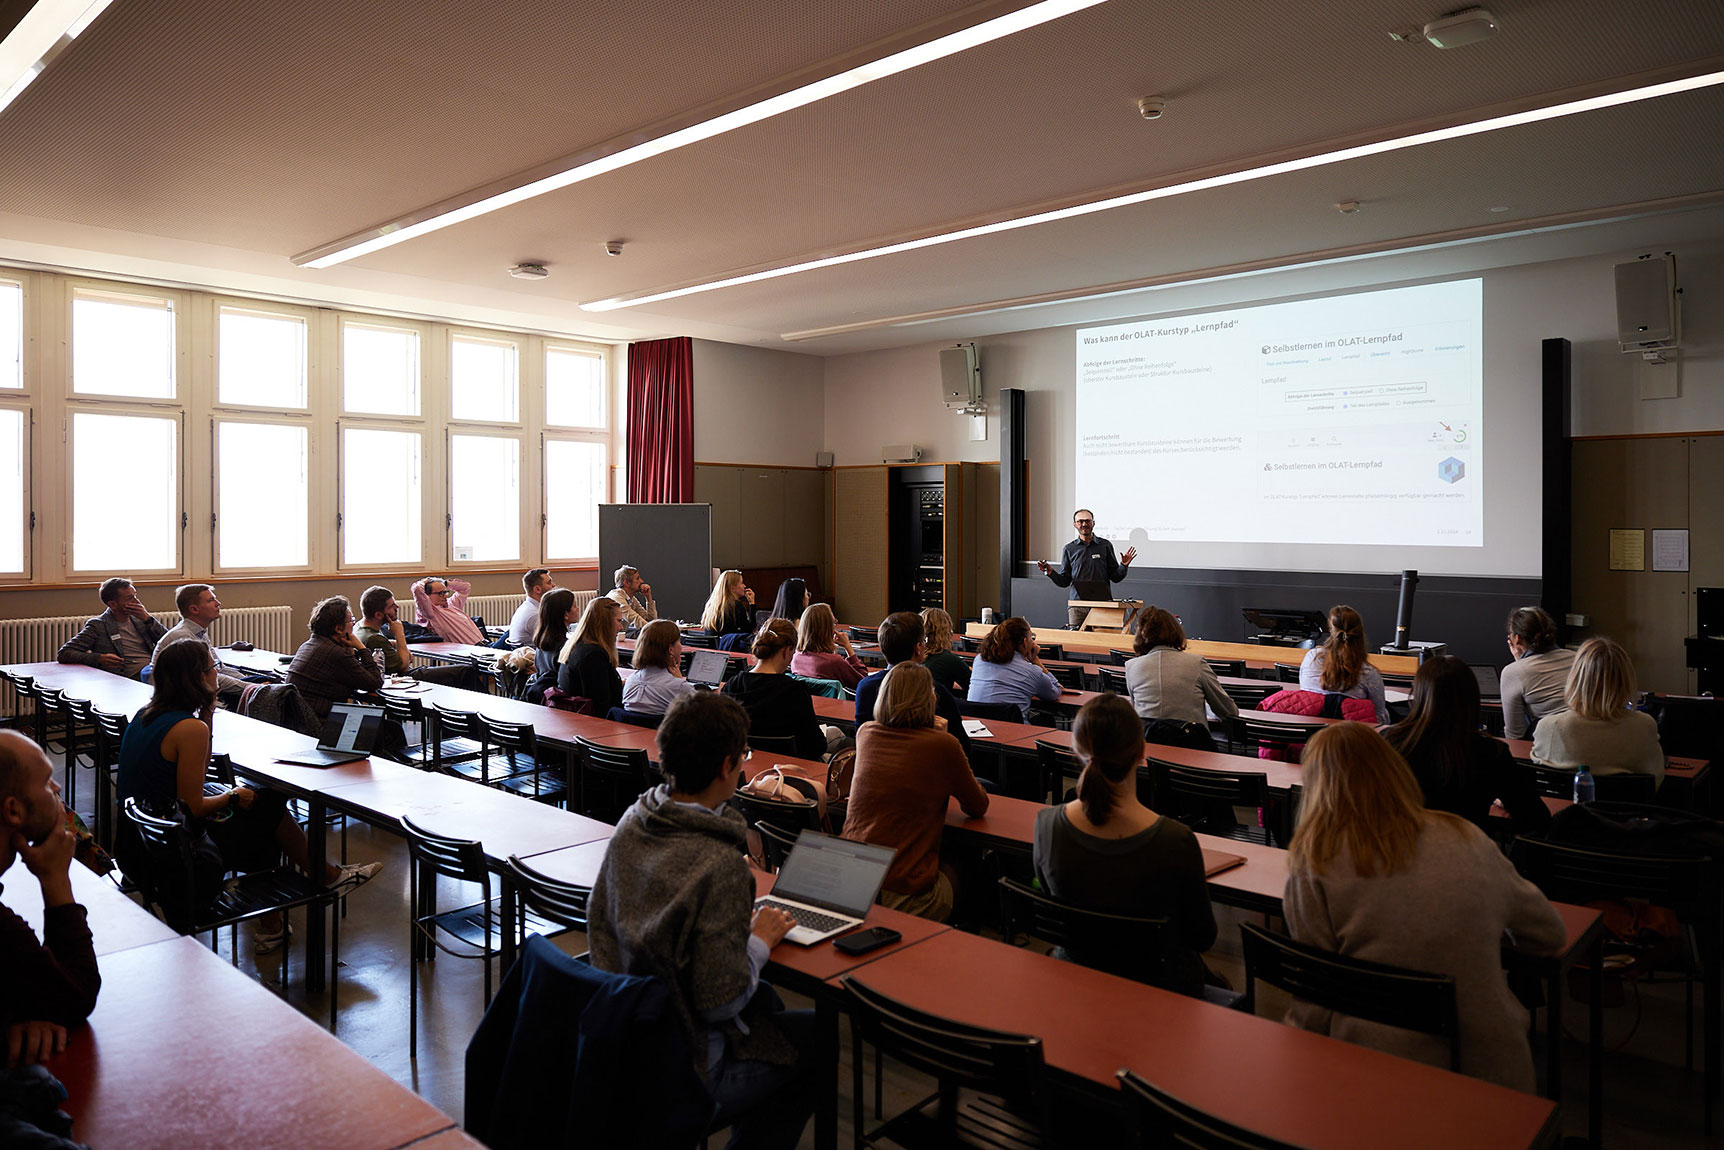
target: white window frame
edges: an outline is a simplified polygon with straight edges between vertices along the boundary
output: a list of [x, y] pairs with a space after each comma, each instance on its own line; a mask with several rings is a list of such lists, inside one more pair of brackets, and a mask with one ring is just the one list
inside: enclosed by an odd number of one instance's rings
[[[529, 449], [529, 441], [523, 429], [505, 429], [493, 424], [450, 424], [445, 430], [442, 465], [444, 474], [443, 495], [444, 561], [450, 569], [484, 569], [519, 566], [526, 561], [533, 534], [527, 521], [531, 492], [534, 486], [531, 475], [534, 459]], [[517, 519], [518, 554], [511, 558], [493, 558], [482, 560], [456, 560], [454, 556], [453, 533], [453, 494], [454, 484], [452, 439], [456, 436], [513, 440], [517, 444], [518, 458], [517, 490], [518, 494]]]
[[[175, 565], [162, 568], [129, 567], [123, 574], [129, 578], [185, 578], [189, 546], [186, 417], [179, 405], [102, 402], [90, 402], [86, 396], [66, 403], [61, 441], [63, 450], [62, 470], [65, 496], [66, 529], [62, 539], [62, 569], [74, 580], [113, 575], [117, 572], [98, 568], [79, 568], [73, 542], [75, 534], [73, 520], [76, 514], [74, 426], [77, 414], [94, 414], [121, 417], [171, 419], [176, 423], [176, 501], [180, 520], [174, 543]], [[124, 485], [123, 461], [116, 461], [116, 482]]]
[[33, 481], [36, 456], [36, 420], [34, 407], [28, 403], [8, 402], [19, 397], [9, 389], [0, 392], [0, 410], [20, 412], [24, 418], [21, 467], [22, 491], [21, 521], [22, 527], [22, 572], [0, 572], [0, 586], [32, 583], [35, 576], [34, 551], [33, 547], [37, 515]]
[[[316, 435], [310, 416], [279, 415], [274, 417], [263, 414], [264, 409], [237, 407], [217, 410], [209, 417], [210, 495], [212, 511], [209, 564], [213, 575], [234, 575], [274, 572], [293, 574], [315, 573], [318, 497], [316, 477]], [[247, 567], [221, 565], [220, 531], [224, 516], [220, 478], [221, 455], [219, 427], [223, 423], [248, 424], [265, 424], [296, 427], [307, 432], [307, 516], [306, 563], [298, 566]], [[254, 492], [258, 502], [236, 510], [236, 514], [269, 514], [269, 477], [260, 476]]]
[[547, 338], [544, 342], [538, 366], [541, 376], [540, 396], [548, 395], [548, 365], [551, 352], [570, 352], [599, 359], [601, 369], [604, 409], [600, 423], [596, 425], [551, 424], [548, 415], [548, 401], [542, 404], [540, 413], [546, 432], [589, 432], [609, 434], [615, 422], [617, 404], [612, 379], [613, 349], [605, 346], [588, 344], [572, 340]]
[[[428, 405], [427, 369], [429, 329], [432, 325], [416, 321], [387, 319], [359, 314], [342, 313], [337, 318], [334, 353], [335, 375], [334, 411], [340, 419], [362, 421], [409, 421], [422, 425], [426, 422]], [[415, 391], [416, 411], [404, 413], [372, 412], [348, 409], [346, 402], [346, 332], [352, 327], [411, 333], [417, 337], [416, 377]]]
[[540, 496], [545, 509], [540, 522], [539, 547], [543, 565], [561, 567], [596, 567], [599, 558], [597, 554], [589, 556], [556, 556], [549, 553], [548, 515], [556, 496], [548, 489], [549, 477], [544, 461], [548, 454], [548, 445], [552, 442], [596, 443], [605, 450], [604, 471], [605, 475], [600, 502], [613, 502], [615, 494], [615, 448], [608, 431], [583, 433], [560, 428], [556, 431], [546, 430], [540, 434], [539, 477]]
[[30, 329], [30, 321], [37, 303], [34, 297], [32, 278], [28, 274], [0, 268], [0, 284], [18, 287], [20, 296], [20, 340], [19, 387], [0, 386], [0, 401], [23, 397], [27, 398], [34, 395], [33, 346]]
[[[333, 565], [337, 573], [391, 572], [426, 566], [428, 541], [436, 537], [431, 518], [429, 493], [434, 490], [436, 461], [432, 459], [431, 444], [422, 421], [392, 420], [385, 418], [344, 417], [336, 420], [334, 432], [334, 450], [337, 461], [337, 482], [335, 498], [335, 531]], [[420, 553], [418, 557], [372, 563], [350, 563], [346, 560], [344, 541], [347, 530], [363, 529], [363, 524], [356, 526], [345, 520], [347, 467], [345, 433], [348, 429], [382, 431], [417, 434], [420, 442]]]
[[[288, 411], [309, 416], [318, 408], [317, 316], [314, 311], [288, 305], [218, 296], [212, 298], [210, 337], [212, 341], [210, 387], [208, 402], [212, 410], [240, 413], [262, 413], [276, 411]], [[305, 403], [298, 408], [284, 409], [272, 404], [249, 404], [220, 398], [220, 387], [222, 350], [221, 331], [221, 318], [224, 311], [243, 312], [265, 317], [293, 319], [303, 323], [305, 331]], [[336, 398], [338, 404], [341, 400], [339, 393]]]
[[[523, 337], [462, 327], [448, 327], [446, 331], [442, 349], [445, 367], [442, 391], [443, 409], [452, 423], [458, 421], [463, 426], [498, 428], [522, 428], [527, 418], [523, 368], [529, 341]], [[462, 416], [458, 418], [454, 413], [454, 346], [458, 341], [511, 347], [514, 352], [515, 363], [514, 384], [515, 417], [511, 419], [493, 420]]]
[[[94, 403], [184, 410], [187, 405], [187, 356], [189, 309], [185, 293], [173, 291], [151, 291], [143, 286], [74, 279], [65, 284], [65, 369], [64, 392], [68, 403]], [[173, 333], [171, 361], [173, 390], [169, 396], [137, 396], [78, 391], [76, 385], [76, 302], [81, 297], [126, 302], [157, 302], [163, 304], [171, 316]], [[181, 442], [182, 458], [185, 444]]]

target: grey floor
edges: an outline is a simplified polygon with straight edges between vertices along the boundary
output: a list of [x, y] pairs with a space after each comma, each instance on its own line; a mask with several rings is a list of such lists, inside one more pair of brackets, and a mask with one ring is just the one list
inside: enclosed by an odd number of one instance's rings
[[[380, 859], [386, 865], [377, 879], [352, 895], [342, 929], [337, 1036], [399, 1082], [415, 1090], [459, 1121], [463, 1110], [464, 1048], [482, 1013], [482, 975], [479, 963], [442, 957], [422, 972], [418, 1060], [408, 1054], [407, 857], [403, 839], [357, 823], [348, 832], [348, 858], [357, 861]], [[1652, 1150], [1724, 1145], [1724, 1139], [1702, 1135], [1701, 1075], [1683, 1066], [1683, 988], [1680, 982], [1628, 988], [1626, 1004], [1606, 1012], [1606, 1146]], [[1583, 1137], [1586, 1121], [1585, 1007], [1577, 1002], [1567, 1011], [1572, 1040], [1565, 1044], [1563, 1134]], [[302, 957], [297, 938], [284, 997], [314, 1021], [328, 1025], [328, 993], [307, 996], [303, 988]], [[1211, 964], [1239, 984], [1237, 924], [1248, 917], [1218, 906], [1223, 941], [1209, 957]], [[280, 993], [281, 962], [277, 956], [254, 959], [248, 932], [241, 929], [239, 966]], [[928, 1082], [888, 1065], [887, 1110], [925, 1096]], [[851, 1101], [847, 1031], [841, 1041], [840, 1094], [840, 1145], [849, 1145]], [[477, 897], [449, 882], [440, 893], [442, 907]], [[1259, 1011], [1278, 1016], [1286, 1003], [1265, 994]], [[570, 933], [559, 942], [573, 953], [586, 949], [583, 937]], [[225, 931], [219, 943], [224, 957], [229, 953]], [[338, 849], [339, 837], [331, 834], [331, 851]], [[1542, 1059], [1543, 1034], [1534, 1046]], [[82, 786], [79, 807], [89, 805]], [[811, 1129], [801, 1143], [812, 1146]]]

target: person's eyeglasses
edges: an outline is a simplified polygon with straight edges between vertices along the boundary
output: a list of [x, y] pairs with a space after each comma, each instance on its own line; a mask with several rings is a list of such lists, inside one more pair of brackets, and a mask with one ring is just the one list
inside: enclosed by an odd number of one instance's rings
[[1079, 519], [1074, 521], [1077, 526], [1093, 525], [1094, 519]]

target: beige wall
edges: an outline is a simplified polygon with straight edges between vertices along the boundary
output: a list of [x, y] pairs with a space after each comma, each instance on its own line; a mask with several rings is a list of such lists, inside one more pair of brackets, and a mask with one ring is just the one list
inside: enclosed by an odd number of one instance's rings
[[824, 401], [822, 360], [814, 356], [695, 339], [692, 346], [694, 426], [694, 456], [698, 462], [814, 467], [816, 453], [824, 449]]

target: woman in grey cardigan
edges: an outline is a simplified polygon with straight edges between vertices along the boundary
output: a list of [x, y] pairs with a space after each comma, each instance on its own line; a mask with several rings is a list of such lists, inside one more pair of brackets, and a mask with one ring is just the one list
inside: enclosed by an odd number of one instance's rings
[[[1305, 747], [1300, 823], [1291, 843], [1284, 909], [1289, 930], [1294, 939], [1350, 957], [1448, 976], [1456, 980], [1461, 1072], [1522, 1091], [1534, 1091], [1535, 1075], [1527, 1034], [1528, 1014], [1508, 989], [1499, 949], [1506, 934], [1518, 950], [1541, 956], [1558, 953], [1567, 939], [1564, 924], [1547, 899], [1520, 875], [1484, 833], [1458, 816], [1423, 809], [1420, 788], [1409, 767], [1376, 731], [1360, 723], [1337, 723], [1316, 734]], [[1442, 1067], [1450, 1064], [1445, 1040], [1360, 1020], [1295, 1001], [1287, 1021], [1304, 1028]]]
[[1134, 627], [1134, 650], [1138, 656], [1125, 664], [1126, 681], [1134, 709], [1143, 718], [1206, 724], [1205, 703], [1222, 719], [1237, 716], [1238, 705], [1225, 693], [1214, 670], [1200, 655], [1186, 650], [1187, 638], [1178, 619], [1166, 610], [1150, 604], [1139, 612]]

